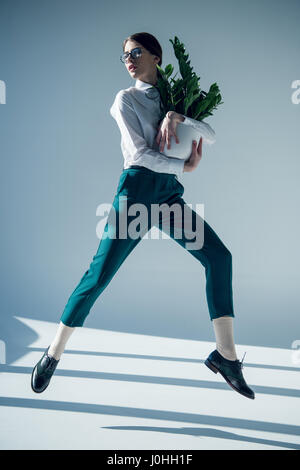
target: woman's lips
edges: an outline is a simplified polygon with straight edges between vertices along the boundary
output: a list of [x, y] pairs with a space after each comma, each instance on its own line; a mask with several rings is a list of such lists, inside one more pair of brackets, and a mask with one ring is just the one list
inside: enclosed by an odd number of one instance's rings
[[129, 69], [129, 71], [133, 71], [137, 68], [134, 66], [130, 66]]

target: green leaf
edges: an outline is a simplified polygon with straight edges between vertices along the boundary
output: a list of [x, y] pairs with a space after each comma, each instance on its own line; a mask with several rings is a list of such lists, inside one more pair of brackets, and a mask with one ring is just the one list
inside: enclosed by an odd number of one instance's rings
[[208, 116], [213, 115], [212, 111], [222, 104], [220, 91], [217, 83], [213, 83], [210, 87], [208, 93], [201, 89], [199, 83], [200, 79], [193, 70], [189, 56], [186, 52], [184, 44], [175, 35], [174, 40], [168, 39], [172, 44], [174, 53], [177, 60], [181, 78], [177, 78], [178, 72], [172, 77], [174, 69], [173, 65], [169, 64], [163, 69], [157, 65], [158, 73], [157, 86], [160, 92], [162, 104], [165, 111], [173, 110], [177, 112], [188, 116], [198, 120], [201, 120]]

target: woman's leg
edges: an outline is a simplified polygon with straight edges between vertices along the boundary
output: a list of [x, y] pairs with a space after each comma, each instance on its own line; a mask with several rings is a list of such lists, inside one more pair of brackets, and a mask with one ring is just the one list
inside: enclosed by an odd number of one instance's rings
[[206, 293], [209, 312], [211, 320], [226, 316], [234, 317], [232, 285], [232, 257], [230, 252], [208, 223], [196, 212], [189, 207], [181, 197], [177, 197], [176, 199], [172, 199], [172, 205], [177, 204], [178, 210], [171, 211], [165, 216], [160, 216], [158, 227], [169, 235], [178, 243], [195, 257], [205, 267], [206, 283]]
[[122, 264], [136, 246], [141, 240], [145, 233], [149, 230], [147, 221], [140, 231], [141, 235], [138, 239], [127, 236], [125, 231], [121, 234], [121, 227], [127, 230], [129, 225], [136, 216], [128, 215], [128, 211], [130, 207], [135, 201], [123, 196], [115, 199], [112, 210], [111, 210], [97, 251], [88, 269], [69, 298], [60, 319], [63, 324], [70, 327], [82, 326], [94, 303], [107, 286]]
[[156, 192], [156, 173], [145, 169], [141, 171], [136, 170], [124, 170], [120, 177], [112, 208], [109, 214], [97, 252], [89, 266], [68, 300], [60, 319], [60, 323], [54, 339], [34, 368], [31, 377], [31, 386], [34, 392], [39, 393], [43, 392], [48, 386], [69, 338], [76, 327], [82, 326], [94, 303], [109, 283], [123, 262], [151, 227], [150, 211], [145, 219], [140, 220], [138, 228], [131, 237], [131, 222], [137, 217], [133, 209], [133, 215], [129, 215], [128, 211], [134, 203], [143, 203], [144, 197], [146, 205], [149, 204], [149, 200]]
[[159, 228], [166, 232], [193, 255], [205, 267], [206, 281], [206, 290], [209, 312], [213, 325], [216, 338], [216, 347], [204, 362], [207, 367], [215, 373], [220, 373], [226, 381], [234, 390], [248, 398], [255, 399], [255, 393], [247, 384], [242, 373], [242, 362], [237, 359], [233, 335], [233, 316], [234, 318], [232, 287], [232, 258], [230, 252], [206, 221], [188, 206], [182, 198], [184, 187], [178, 182], [174, 182], [178, 192], [167, 200], [168, 205], [178, 204], [180, 210], [169, 211], [169, 217], [160, 217]]
[[[48, 387], [49, 383], [67, 343], [76, 326], [82, 326], [92, 306], [98, 297], [103, 291], [124, 261], [134, 248], [141, 240], [150, 228], [148, 224], [151, 220], [144, 220], [140, 225], [139, 236], [136, 237], [126, 236], [126, 231], [134, 216], [128, 214], [129, 207], [136, 201], [118, 194], [114, 200], [113, 206], [108, 218], [96, 255], [94, 256], [89, 268], [85, 273], [77, 286], [69, 298], [63, 313], [54, 339], [34, 368], [31, 377], [31, 388], [37, 393], [41, 393]], [[125, 229], [125, 237], [123, 229]]]
[[57, 360], [59, 360], [65, 348], [67, 342], [71, 335], [75, 329], [75, 327], [70, 327], [65, 325], [61, 322], [60, 322], [55, 336], [48, 350], [48, 354], [53, 357]]
[[173, 207], [173, 211], [167, 210], [165, 214], [162, 212], [159, 219], [159, 226], [160, 230], [164, 231], [192, 254], [205, 267], [206, 281], [206, 292], [209, 311], [214, 330], [216, 341], [216, 348], [223, 357], [232, 361], [237, 359], [233, 333], [233, 316], [234, 318], [232, 287], [232, 261], [231, 254], [217, 235], [207, 222], [197, 213], [188, 206], [182, 198], [183, 190], [176, 198], [171, 198], [168, 204], [168, 208]]
[[229, 316], [223, 316], [212, 320], [216, 341], [216, 349], [221, 355], [227, 359], [232, 361], [237, 360], [237, 355], [235, 347], [233, 329], [233, 317]]

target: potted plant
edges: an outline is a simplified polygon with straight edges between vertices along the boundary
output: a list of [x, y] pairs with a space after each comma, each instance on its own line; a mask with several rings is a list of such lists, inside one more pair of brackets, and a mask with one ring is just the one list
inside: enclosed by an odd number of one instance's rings
[[207, 123], [202, 122], [204, 118], [213, 115], [212, 111], [219, 105], [223, 103], [219, 88], [217, 83], [213, 83], [210, 87], [208, 92], [201, 90], [199, 83], [200, 78], [195, 73], [188, 59], [189, 55], [185, 53], [185, 49], [184, 44], [180, 42], [176, 35], [174, 41], [170, 39], [178, 62], [181, 78], [175, 79], [177, 73], [171, 78], [174, 68], [170, 63], [163, 70], [157, 63], [158, 77], [156, 86], [159, 90], [163, 109], [163, 116], [169, 111], [174, 111], [186, 117], [185, 121], [178, 123], [176, 133], [180, 143], [178, 144], [171, 138], [171, 148], [167, 150], [167, 142], [165, 146], [163, 153], [167, 156], [179, 158], [186, 160], [190, 156], [192, 147], [192, 141], [197, 140], [198, 144], [202, 134], [215, 134]]

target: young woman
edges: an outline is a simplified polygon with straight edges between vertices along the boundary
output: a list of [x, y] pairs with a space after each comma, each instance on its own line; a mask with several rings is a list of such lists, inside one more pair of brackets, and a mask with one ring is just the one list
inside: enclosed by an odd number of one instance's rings
[[[195, 211], [189, 209], [193, 226], [203, 226], [203, 241], [201, 248], [187, 247], [190, 235], [184, 215], [188, 207], [183, 199], [184, 188], [177, 178], [185, 172], [190, 172], [196, 169], [202, 157], [202, 141], [212, 144], [215, 140], [215, 133], [209, 125], [173, 112], [163, 115], [159, 91], [156, 87], [158, 70], [156, 66], [162, 64], [162, 49], [156, 38], [147, 32], [133, 34], [124, 40], [122, 59], [131, 77], [135, 79], [135, 86], [118, 91], [110, 111], [118, 125], [121, 133], [121, 146], [124, 159], [124, 166], [113, 203], [99, 247], [88, 269], [71, 295], [61, 316], [56, 336], [32, 371], [31, 386], [36, 393], [41, 393], [47, 388], [70, 336], [76, 327], [82, 326], [93, 305], [127, 257], [152, 226], [152, 221], [149, 216], [140, 225], [140, 237], [120, 236], [120, 221], [126, 215], [127, 229], [133, 217], [129, 215], [132, 204], [141, 203], [151, 214], [151, 209], [154, 204], [165, 204], [170, 208], [175, 202], [182, 210], [179, 214], [169, 213], [168, 223], [161, 214], [157, 226], [165, 232], [167, 226], [171, 237], [194, 256], [205, 267], [207, 303], [216, 339], [216, 349], [210, 353], [204, 363], [215, 373], [219, 372], [233, 389], [248, 398], [254, 399], [255, 395], [245, 382], [242, 372], [243, 363], [237, 359], [233, 334], [232, 264], [232, 255], [207, 222], [202, 219]], [[186, 161], [165, 156], [162, 152], [166, 143], [169, 149], [172, 136], [177, 143], [176, 127], [179, 121], [198, 128], [202, 136], [198, 145], [194, 141], [190, 157]], [[120, 217], [110, 217], [115, 213]]]

